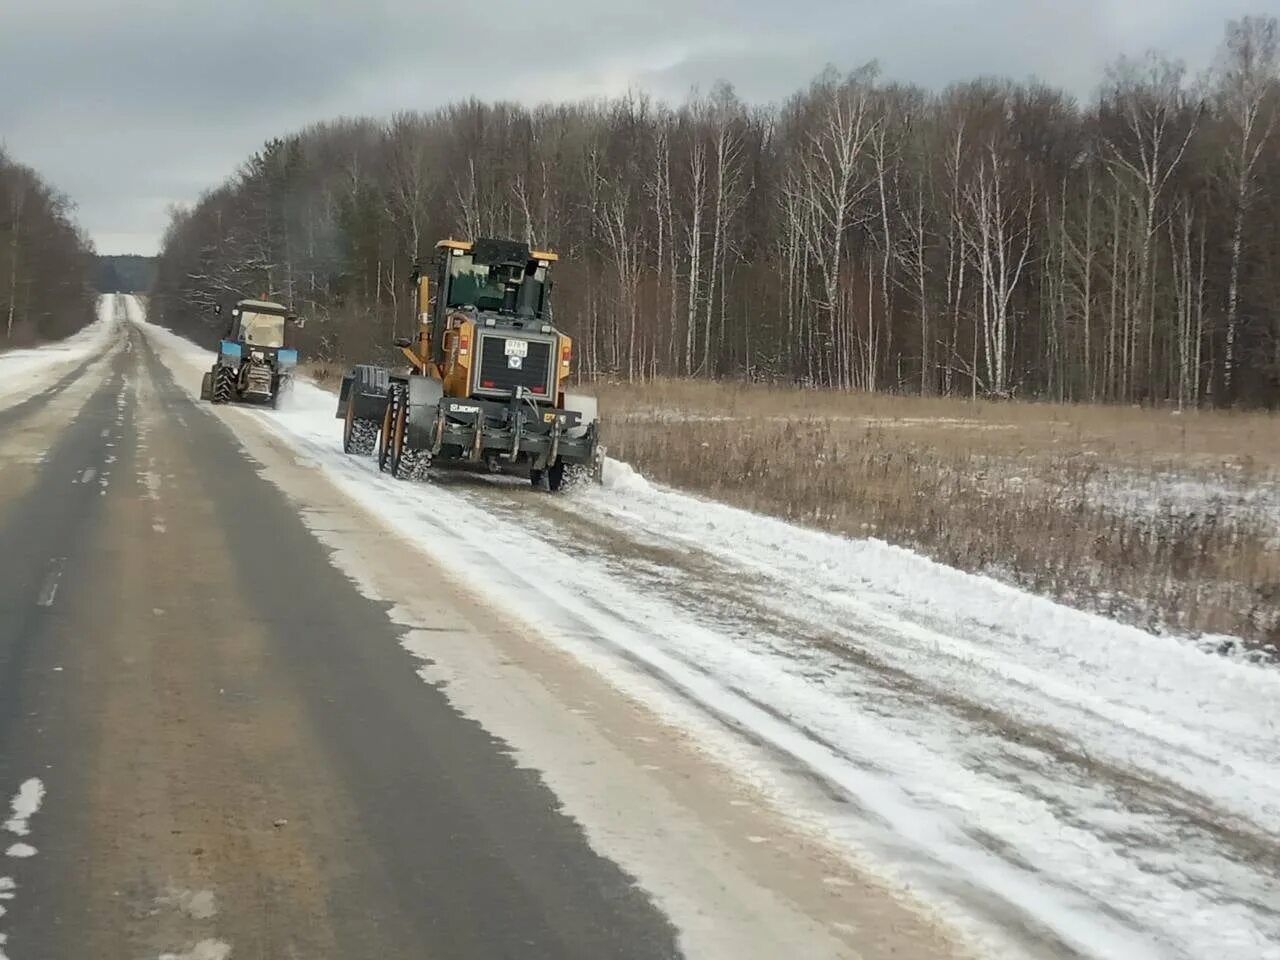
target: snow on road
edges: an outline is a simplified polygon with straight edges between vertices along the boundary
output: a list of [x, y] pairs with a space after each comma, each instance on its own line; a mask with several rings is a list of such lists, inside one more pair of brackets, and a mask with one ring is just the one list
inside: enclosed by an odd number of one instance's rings
[[11, 816], [3, 825], [3, 829], [18, 836], [26, 836], [30, 833], [29, 821], [39, 810], [45, 795], [44, 785], [39, 778], [30, 778], [21, 784], [20, 788], [11, 801]]
[[[361, 504], [629, 693], [696, 735], [704, 746], [750, 777], [790, 814], [935, 903], [982, 944], [984, 955], [1277, 960], [1280, 948], [1280, 671], [1225, 659], [945, 567], [881, 542], [825, 535], [650, 485], [623, 464], [609, 463], [606, 486], [549, 498], [520, 484], [471, 478], [421, 485], [390, 481], [371, 462], [342, 456], [333, 395], [301, 383], [280, 412], [228, 408], [227, 421], [250, 418], [284, 439]], [[145, 334], [194, 395], [206, 352], [148, 323]], [[139, 305], [129, 299], [130, 319], [143, 324]]]
[[10, 406], [46, 389], [84, 362], [102, 354], [118, 321], [124, 320], [124, 299], [108, 293], [99, 299], [97, 319], [66, 339], [32, 348], [0, 352], [0, 409]]

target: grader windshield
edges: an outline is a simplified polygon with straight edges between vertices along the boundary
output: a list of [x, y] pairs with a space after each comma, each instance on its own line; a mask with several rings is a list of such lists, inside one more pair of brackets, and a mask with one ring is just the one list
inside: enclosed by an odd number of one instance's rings
[[[515, 306], [515, 297], [521, 284], [525, 279], [525, 271], [518, 266], [507, 264], [476, 264], [474, 254], [456, 251], [449, 259], [449, 289], [448, 304], [449, 308], [472, 307], [480, 311], [512, 311]], [[537, 265], [530, 276], [540, 289], [536, 300], [540, 316], [547, 271], [545, 266]]]

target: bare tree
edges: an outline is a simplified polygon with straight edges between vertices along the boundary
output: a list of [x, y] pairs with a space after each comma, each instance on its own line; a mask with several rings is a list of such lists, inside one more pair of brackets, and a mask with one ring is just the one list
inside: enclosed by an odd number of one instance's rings
[[[1280, 385], [1280, 290], [1280, 160], [1274, 128], [1279, 91], [1274, 21], [1256, 18], [1232, 24], [1211, 82], [1193, 93], [1180, 66], [1153, 56], [1112, 69], [1096, 102], [1081, 105], [1044, 85], [983, 80], [941, 91], [879, 84], [872, 68], [844, 76], [828, 70], [779, 107], [747, 108], [725, 87], [669, 107], [639, 95], [538, 107], [468, 101], [421, 114], [320, 124], [264, 147], [233, 177], [174, 218], [166, 238], [155, 295], [156, 312], [204, 336], [209, 302], [263, 289], [304, 299], [310, 315], [303, 346], [354, 359], [380, 354], [394, 332], [409, 262], [445, 235], [510, 235], [560, 251], [553, 319], [576, 339], [581, 376], [692, 375], [788, 379], [817, 386], [911, 389], [976, 397], [980, 391], [1074, 400], [1275, 403]], [[46, 232], [36, 189], [16, 217], [11, 174], [0, 198], [0, 303], [15, 331], [32, 321]]]
[[1191, 106], [1183, 86], [1184, 67], [1151, 55], [1141, 64], [1123, 59], [1112, 69], [1110, 99], [1118, 120], [1118, 129], [1107, 141], [1109, 158], [1119, 182], [1127, 184], [1139, 213], [1140, 246], [1136, 294], [1128, 328], [1129, 362], [1127, 366], [1125, 399], [1129, 399], [1136, 377], [1132, 365], [1137, 362], [1137, 336], [1144, 325], [1148, 337], [1145, 355], [1148, 379], [1154, 364], [1153, 345], [1155, 331], [1154, 244], [1161, 227], [1161, 200], [1170, 180], [1182, 162], [1199, 123], [1199, 110]]
[[1226, 303], [1226, 332], [1223, 374], [1225, 395], [1229, 402], [1233, 395], [1239, 320], [1239, 289], [1245, 225], [1258, 186], [1256, 176], [1260, 157], [1271, 137], [1275, 119], [1276, 83], [1280, 75], [1280, 24], [1275, 17], [1248, 17], [1229, 23], [1217, 70], [1219, 114], [1235, 142], [1226, 154], [1226, 176], [1230, 187], [1233, 210], [1230, 245], [1230, 267]]

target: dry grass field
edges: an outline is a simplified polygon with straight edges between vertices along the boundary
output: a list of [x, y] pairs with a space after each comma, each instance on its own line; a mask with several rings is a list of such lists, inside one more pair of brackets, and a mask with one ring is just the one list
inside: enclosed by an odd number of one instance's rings
[[1208, 646], [1232, 648], [1231, 637], [1243, 638], [1252, 655], [1273, 655], [1280, 646], [1280, 417], [1256, 413], [1182, 412], [1131, 408], [983, 402], [827, 392], [689, 381], [597, 385], [610, 453], [657, 481], [804, 524], [852, 536], [873, 536], [920, 551], [944, 563], [987, 574], [1145, 627], [1200, 637]]

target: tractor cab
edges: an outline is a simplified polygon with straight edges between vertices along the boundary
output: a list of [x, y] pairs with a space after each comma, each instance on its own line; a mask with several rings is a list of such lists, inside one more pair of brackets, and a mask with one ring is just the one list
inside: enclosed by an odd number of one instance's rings
[[288, 310], [281, 304], [259, 300], [241, 300], [232, 309], [226, 339], [254, 346], [275, 349], [284, 348], [286, 323], [290, 318]]
[[[233, 307], [212, 368], [202, 379], [201, 397], [216, 403], [247, 401], [277, 404], [281, 389], [289, 385], [298, 361], [297, 349], [286, 348], [286, 330], [289, 325], [303, 326], [303, 321], [281, 304], [265, 300], [241, 299]], [[220, 306], [214, 305], [214, 313], [221, 314]]]

